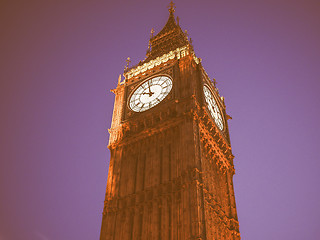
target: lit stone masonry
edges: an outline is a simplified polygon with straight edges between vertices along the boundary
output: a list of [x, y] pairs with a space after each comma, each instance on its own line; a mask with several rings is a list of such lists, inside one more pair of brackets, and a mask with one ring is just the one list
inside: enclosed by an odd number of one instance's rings
[[[130, 70], [129, 72], [125, 73], [125, 79], [129, 79], [142, 73], [155, 67], [167, 62], [168, 60], [175, 59], [173, 58], [179, 59], [186, 56], [190, 54], [190, 51], [188, 46], [183, 46], [185, 47], [175, 49], [175, 50], [163, 55], [142, 65]], [[192, 50], [191, 54], [196, 63], [198, 64], [200, 63], [200, 59], [196, 57], [193, 51]]]
[[130, 58], [128, 58], [123, 75], [124, 79], [119, 76], [117, 87], [111, 91], [115, 94], [114, 106], [108, 146], [110, 153], [110, 158], [105, 198], [102, 217], [100, 240], [240, 240], [239, 226], [236, 208], [233, 180], [235, 171], [227, 121], [230, 117], [226, 112], [226, 106], [217, 89], [215, 79], [211, 80], [202, 65], [201, 59], [196, 57], [192, 43], [187, 34], [176, 21], [174, 15], [174, 4], [170, 3], [168, 23], [155, 35], [152, 29], [145, 60], [129, 68]]

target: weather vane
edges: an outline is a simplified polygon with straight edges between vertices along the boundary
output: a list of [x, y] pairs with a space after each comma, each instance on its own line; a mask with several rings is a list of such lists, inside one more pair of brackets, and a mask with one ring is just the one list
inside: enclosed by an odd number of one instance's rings
[[169, 12], [173, 14], [175, 11], [175, 3], [174, 5], [173, 1], [171, 1], [169, 7], [168, 5], [169, 11]]

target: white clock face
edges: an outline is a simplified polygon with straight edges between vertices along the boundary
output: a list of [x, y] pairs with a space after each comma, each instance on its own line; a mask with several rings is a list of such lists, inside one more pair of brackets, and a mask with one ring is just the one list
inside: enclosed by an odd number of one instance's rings
[[155, 106], [159, 103], [168, 95], [172, 88], [172, 81], [169, 77], [165, 76], [158, 76], [153, 78], [152, 78], [144, 82], [134, 91], [129, 100], [129, 106], [133, 111], [138, 112], [142, 112], [147, 110]]
[[214, 119], [216, 124], [220, 130], [223, 130], [224, 126], [222, 116], [220, 112], [219, 108], [214, 98], [212, 93], [209, 88], [205, 85], [204, 85], [203, 89], [206, 102], [211, 115]]

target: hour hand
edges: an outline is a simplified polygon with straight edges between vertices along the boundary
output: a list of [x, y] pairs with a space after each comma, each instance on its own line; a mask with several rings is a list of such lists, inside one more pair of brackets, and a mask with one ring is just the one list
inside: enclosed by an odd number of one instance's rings
[[144, 92], [141, 94], [148, 94], [150, 98], [154, 93], [152, 92]]

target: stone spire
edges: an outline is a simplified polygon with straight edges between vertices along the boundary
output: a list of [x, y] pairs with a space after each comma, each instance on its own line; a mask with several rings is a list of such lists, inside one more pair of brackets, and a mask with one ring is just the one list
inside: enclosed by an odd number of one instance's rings
[[188, 42], [183, 32], [180, 27], [176, 22], [174, 15], [175, 10], [175, 6], [173, 2], [171, 1], [169, 7], [168, 5], [169, 12], [169, 16], [167, 21], [165, 25], [160, 32], [152, 37], [151, 36], [150, 43], [150, 49], [148, 52], [147, 57], [147, 61], [155, 58], [176, 49], [177, 48], [182, 47], [188, 44]]
[[146, 52], [146, 58], [138, 64], [129, 68], [128, 66], [124, 72], [130, 71], [130, 69], [161, 56], [164, 54], [168, 53], [177, 49], [188, 45], [192, 47], [192, 46], [186, 35], [182, 30], [178, 22], [176, 22], [174, 14], [175, 10], [175, 4], [171, 1], [168, 7], [169, 12], [169, 16], [167, 21], [165, 25], [161, 30], [161, 31], [154, 35], [154, 31], [152, 28], [150, 38], [148, 45], [148, 48]]

